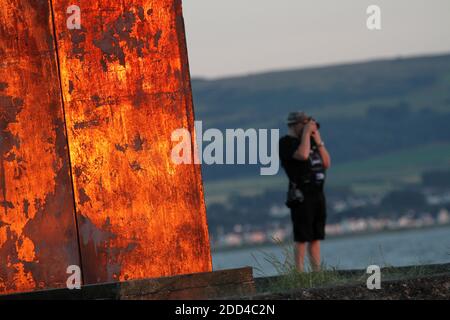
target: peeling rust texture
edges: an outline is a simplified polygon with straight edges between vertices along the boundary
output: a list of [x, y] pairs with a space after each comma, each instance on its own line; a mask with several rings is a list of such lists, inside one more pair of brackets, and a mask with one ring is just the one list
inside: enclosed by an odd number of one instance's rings
[[66, 270], [69, 265], [79, 265], [79, 252], [74, 211], [72, 187], [69, 171], [69, 158], [54, 44], [49, 2], [45, 0], [37, 1], [24, 1], [2, 0], [0, 7], [0, 294], [47, 288], [65, 287], [67, 277]]
[[[199, 165], [174, 165], [170, 157], [172, 148], [171, 135], [173, 130], [184, 127], [192, 131], [194, 119], [181, 0], [76, 1], [54, 0], [55, 23], [64, 103], [66, 115], [76, 203], [84, 277], [85, 283], [93, 283], [175, 275], [208, 271], [212, 270], [201, 174]], [[74, 3], [81, 8], [81, 30], [68, 30], [66, 8]]]

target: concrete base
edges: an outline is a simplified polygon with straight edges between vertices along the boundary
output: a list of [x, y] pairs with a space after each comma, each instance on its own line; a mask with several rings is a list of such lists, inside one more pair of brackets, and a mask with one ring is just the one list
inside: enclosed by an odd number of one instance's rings
[[135, 280], [131, 281], [90, 285], [82, 286], [81, 290], [56, 289], [37, 291], [7, 295], [0, 295], [0, 299], [7, 300], [93, 300], [97, 299], [108, 300], [173, 300], [184, 299], [188, 300], [215, 299], [237, 296], [248, 296], [256, 293], [252, 267], [243, 268], [218, 271], [152, 279]]

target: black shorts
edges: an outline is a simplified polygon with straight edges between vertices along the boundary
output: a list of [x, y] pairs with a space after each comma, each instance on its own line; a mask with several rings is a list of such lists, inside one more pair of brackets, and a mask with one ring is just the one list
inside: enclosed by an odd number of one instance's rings
[[316, 191], [318, 192], [304, 193], [305, 200], [297, 206], [291, 209], [291, 218], [293, 225], [293, 234], [295, 242], [308, 242], [316, 240], [325, 240], [325, 227], [327, 214], [326, 209], [326, 200], [323, 191]]

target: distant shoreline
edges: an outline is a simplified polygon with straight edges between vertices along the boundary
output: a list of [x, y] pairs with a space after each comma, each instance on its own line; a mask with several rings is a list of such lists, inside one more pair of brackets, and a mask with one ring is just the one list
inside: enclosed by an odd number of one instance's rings
[[[367, 236], [380, 235], [394, 233], [399, 233], [413, 231], [418, 230], [443, 229], [450, 227], [450, 223], [445, 224], [420, 227], [413, 227], [394, 229], [387, 229], [379, 231], [375, 231], [359, 232], [343, 234], [341, 235], [327, 236], [325, 241], [329, 240], [351, 238], [358, 237], [358, 238]], [[280, 244], [283, 245], [288, 244], [292, 241], [286, 240], [279, 243], [276, 243], [272, 241], [267, 241], [263, 243], [257, 244], [251, 244], [234, 247], [214, 248], [210, 249], [212, 254], [220, 253], [224, 253], [232, 251], [236, 251], [252, 249], [256, 249], [271, 246], [276, 246]]]

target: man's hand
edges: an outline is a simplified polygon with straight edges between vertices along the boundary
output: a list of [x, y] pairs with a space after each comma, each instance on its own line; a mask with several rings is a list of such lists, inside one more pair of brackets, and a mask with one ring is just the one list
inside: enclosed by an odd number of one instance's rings
[[310, 135], [314, 133], [313, 132], [317, 131], [317, 126], [315, 122], [316, 121], [310, 120], [304, 127], [304, 131], [305, 133]]

